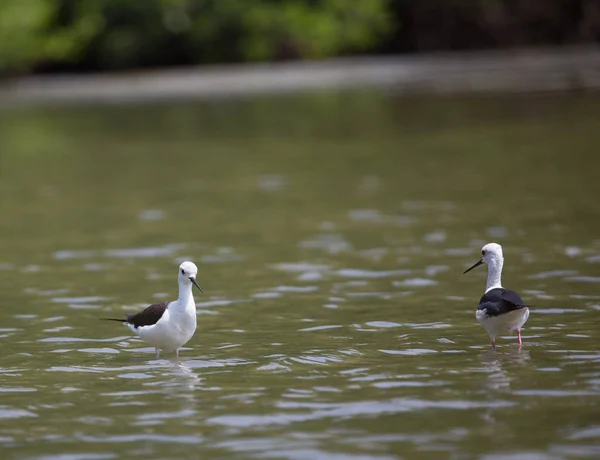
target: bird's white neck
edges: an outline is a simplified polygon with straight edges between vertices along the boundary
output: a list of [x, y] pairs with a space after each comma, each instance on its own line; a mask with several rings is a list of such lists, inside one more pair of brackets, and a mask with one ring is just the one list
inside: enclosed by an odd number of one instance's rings
[[192, 283], [188, 281], [189, 282], [183, 281], [179, 281], [179, 292], [178, 301], [177, 301], [179, 305], [186, 306], [190, 303], [194, 303], [192, 291]]
[[502, 288], [501, 281], [501, 277], [503, 265], [503, 259], [493, 258], [488, 263], [488, 275], [486, 285], [486, 293], [492, 289], [498, 288]]

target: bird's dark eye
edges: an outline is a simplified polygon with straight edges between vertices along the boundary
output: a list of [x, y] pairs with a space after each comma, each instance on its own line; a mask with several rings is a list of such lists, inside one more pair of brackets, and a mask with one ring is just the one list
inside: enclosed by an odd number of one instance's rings
[[181, 269], [181, 273], [184, 274], [185, 273], [184, 269]]
[[484, 250], [481, 251], [482, 255], [485, 255], [486, 251]]

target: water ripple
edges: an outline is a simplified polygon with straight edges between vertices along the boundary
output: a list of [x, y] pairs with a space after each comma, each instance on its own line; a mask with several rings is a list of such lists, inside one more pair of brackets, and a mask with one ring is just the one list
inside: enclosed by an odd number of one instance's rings
[[81, 435], [77, 436], [77, 439], [85, 442], [94, 443], [124, 443], [147, 442], [178, 444], [200, 444], [205, 439], [201, 436], [197, 435], [170, 435], [154, 433], [152, 434], [140, 434], [134, 434], [110, 436], [97, 436]]
[[396, 276], [405, 276], [410, 274], [413, 270], [375, 270], [353, 269], [347, 268], [349, 269], [341, 269], [336, 271], [335, 273], [337, 276], [349, 278], [386, 278]]
[[[327, 418], [350, 417], [390, 414], [415, 410], [438, 409], [471, 410], [475, 409], [509, 407], [515, 404], [508, 401], [497, 400], [495, 401], [481, 402], [462, 400], [430, 401], [406, 398], [396, 398], [386, 401], [365, 401], [337, 404], [327, 404], [310, 412], [298, 413], [277, 413], [265, 415], [246, 416], [242, 415], [225, 415], [212, 417], [206, 420], [207, 423], [240, 428], [262, 427], [272, 425], [281, 425], [318, 420]], [[312, 408], [312, 402], [307, 408]]]

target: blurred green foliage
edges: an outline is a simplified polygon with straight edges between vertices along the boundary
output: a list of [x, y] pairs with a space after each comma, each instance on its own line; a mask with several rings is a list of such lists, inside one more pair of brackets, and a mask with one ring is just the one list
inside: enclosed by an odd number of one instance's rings
[[0, 0], [0, 74], [52, 71], [94, 71], [209, 63], [311, 59], [371, 52], [382, 53], [450, 49], [492, 48], [536, 44], [557, 44], [600, 41], [600, 1], [596, 0]]
[[0, 72], [75, 67], [96, 70], [209, 62], [264, 61], [291, 58], [319, 58], [372, 49], [393, 29], [387, 0], [204, 0], [1, 0], [0, 5]]
[[81, 15], [69, 24], [63, 26], [56, 21], [58, 11], [60, 6], [59, 2], [50, 0], [9, 0], [0, 2], [0, 72], [28, 70], [37, 63], [46, 61], [65, 62], [75, 62], [79, 56], [85, 53], [87, 45], [101, 27], [101, 17], [97, 15]]

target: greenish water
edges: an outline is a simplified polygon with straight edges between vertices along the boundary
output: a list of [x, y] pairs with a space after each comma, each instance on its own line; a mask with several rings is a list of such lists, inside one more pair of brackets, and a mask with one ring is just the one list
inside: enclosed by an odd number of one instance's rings
[[[600, 138], [599, 95], [456, 99], [400, 99], [388, 93], [343, 93], [274, 98], [151, 105], [0, 111], [0, 451], [2, 458], [59, 460], [240, 458], [315, 459], [555, 459], [600, 457]], [[175, 298], [178, 260], [195, 260], [205, 295], [196, 296], [200, 326], [179, 359], [159, 359], [122, 325], [99, 322], [96, 318], [135, 310], [159, 300]], [[518, 350], [515, 336], [500, 338], [497, 353], [473, 315], [485, 283], [485, 268], [461, 276], [488, 240], [503, 244], [505, 255], [504, 285], [518, 291], [533, 308], [524, 332], [525, 348]]]

